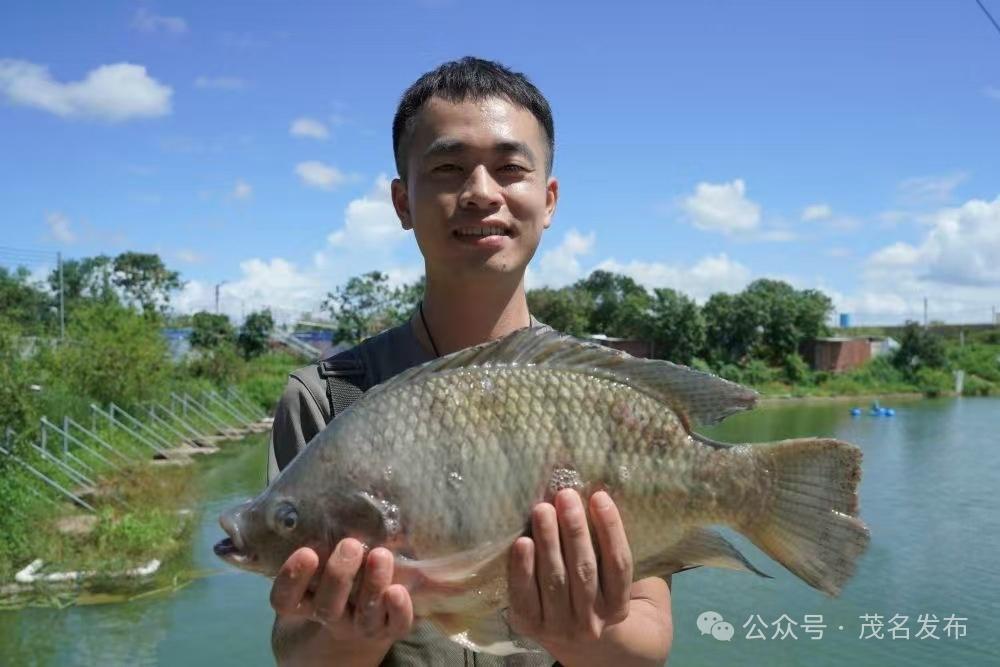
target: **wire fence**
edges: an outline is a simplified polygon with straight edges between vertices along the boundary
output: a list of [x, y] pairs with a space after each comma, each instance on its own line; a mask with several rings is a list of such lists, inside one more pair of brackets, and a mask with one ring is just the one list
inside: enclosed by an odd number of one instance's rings
[[231, 386], [223, 392], [212, 390], [171, 394], [169, 402], [148, 402], [128, 411], [113, 403], [106, 405], [90, 404], [90, 423], [84, 424], [67, 415], [57, 422], [42, 416], [37, 428], [28, 433], [18, 433], [8, 427], [0, 438], [0, 458], [5, 463], [3, 481], [26, 492], [44, 504], [59, 505], [71, 504], [86, 512], [97, 512], [98, 500], [114, 504], [119, 501], [115, 495], [101, 495], [101, 484], [106, 475], [133, 475], [137, 463], [149, 461], [177, 464], [189, 462], [195, 454], [215, 452], [217, 442], [267, 430], [271, 427], [266, 413]]

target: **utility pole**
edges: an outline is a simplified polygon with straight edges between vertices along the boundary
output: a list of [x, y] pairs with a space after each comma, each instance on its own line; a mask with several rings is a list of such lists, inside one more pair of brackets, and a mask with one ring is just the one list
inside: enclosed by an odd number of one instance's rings
[[220, 309], [220, 288], [228, 281], [221, 281], [215, 285], [215, 313], [219, 315]]
[[63, 267], [61, 252], [57, 252], [57, 260], [59, 280], [59, 304], [60, 326], [60, 339], [64, 341], [65, 335], [65, 321], [64, 298], [64, 290]]
[[926, 296], [923, 300], [924, 312], [923, 322], [925, 330], [928, 326], [928, 300]]

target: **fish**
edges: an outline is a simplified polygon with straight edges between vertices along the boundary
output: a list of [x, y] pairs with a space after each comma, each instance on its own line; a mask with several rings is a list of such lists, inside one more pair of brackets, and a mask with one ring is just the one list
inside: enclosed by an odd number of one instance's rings
[[408, 587], [417, 618], [429, 620], [459, 644], [497, 655], [535, 649], [505, 625], [508, 600], [507, 563], [514, 540], [529, 533], [531, 509], [564, 488], [575, 488], [585, 499], [599, 490], [607, 491], [619, 509], [633, 555], [635, 580], [702, 566], [729, 568], [766, 576], [712, 526], [734, 529], [807, 584], [833, 597], [840, 593], [870, 541], [869, 530], [858, 515], [862, 451], [856, 446], [830, 437], [803, 438], [763, 443], [720, 443], [694, 430], [755, 406], [757, 392], [711, 374], [662, 360], [645, 359], [548, 329], [529, 328], [416, 366], [373, 388], [325, 427], [258, 497], [223, 513], [219, 521], [228, 536], [215, 546], [216, 554], [237, 567], [273, 577], [296, 548], [312, 546], [324, 560], [340, 540], [352, 536], [370, 548], [385, 546], [395, 555], [394, 581]]

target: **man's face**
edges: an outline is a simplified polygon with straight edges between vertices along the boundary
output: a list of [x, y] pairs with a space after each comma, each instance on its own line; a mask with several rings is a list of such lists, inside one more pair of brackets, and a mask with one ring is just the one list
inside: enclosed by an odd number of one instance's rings
[[420, 110], [408, 147], [406, 183], [396, 179], [392, 185], [393, 202], [404, 228], [413, 230], [430, 274], [443, 271], [464, 276], [505, 274], [520, 277], [539, 244], [542, 232], [550, 225], [558, 193], [557, 182], [546, 175], [547, 143], [543, 129], [531, 112], [500, 98], [452, 103], [434, 96]]

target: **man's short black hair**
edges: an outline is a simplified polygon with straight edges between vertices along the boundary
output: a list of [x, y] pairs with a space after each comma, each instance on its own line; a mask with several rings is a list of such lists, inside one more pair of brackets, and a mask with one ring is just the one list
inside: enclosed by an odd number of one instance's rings
[[420, 109], [431, 97], [436, 96], [453, 103], [459, 103], [471, 99], [477, 101], [495, 97], [505, 98], [512, 104], [525, 108], [533, 114], [545, 131], [548, 147], [546, 166], [547, 173], [551, 174], [554, 155], [554, 125], [549, 103], [535, 85], [522, 73], [513, 72], [502, 64], [473, 57], [466, 57], [456, 61], [450, 61], [423, 75], [406, 90], [402, 97], [393, 121], [393, 150], [398, 173], [401, 179], [406, 179], [407, 144]]

